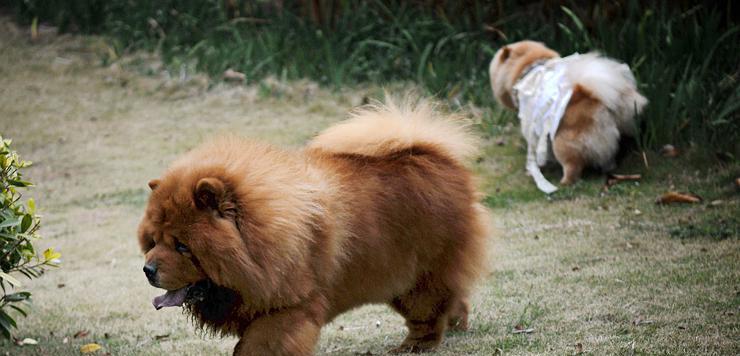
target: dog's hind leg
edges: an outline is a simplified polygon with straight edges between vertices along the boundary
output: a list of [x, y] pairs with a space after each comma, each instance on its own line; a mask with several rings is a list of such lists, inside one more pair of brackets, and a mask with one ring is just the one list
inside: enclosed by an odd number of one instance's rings
[[601, 104], [589, 91], [580, 85], [576, 85], [553, 142], [553, 152], [557, 161], [563, 166], [563, 177], [560, 183], [564, 185], [574, 184], [580, 177], [583, 170], [588, 163], [588, 154], [591, 150], [587, 141], [595, 128], [596, 124], [595, 115]]
[[441, 342], [446, 330], [463, 331], [468, 329], [468, 315], [469, 307], [467, 298], [458, 295], [441, 283], [436, 283], [427, 278], [420, 278], [415, 288], [407, 294], [393, 299], [390, 305], [406, 319], [406, 325], [409, 331], [405, 339], [399, 347], [390, 351], [394, 353], [417, 352], [425, 352], [435, 349]]
[[553, 148], [556, 158], [563, 168], [563, 176], [560, 182], [563, 185], [568, 185], [573, 184], [578, 181], [582, 172], [586, 165], [586, 162], [581, 153], [582, 148], [576, 146], [576, 143], [570, 142], [561, 135], [560, 134], [554, 139]]
[[565, 163], [563, 166], [563, 177], [560, 182], [563, 185], [569, 185], [573, 184], [579, 180], [583, 169], [584, 168], [583, 164], [579, 163], [575, 163], [571, 162], [572, 163]]
[[405, 318], [408, 329], [408, 334], [400, 346], [391, 350], [392, 353], [425, 352], [432, 350], [438, 346], [441, 342], [448, 324], [448, 318], [452, 309], [458, 306], [455, 302], [460, 302], [448, 293], [434, 288], [428, 288], [428, 283], [423, 283], [407, 294], [396, 298], [389, 304]]
[[457, 301], [453, 303], [448, 316], [448, 326], [449, 330], [454, 331], [467, 331], [469, 326], [468, 324], [469, 304], [466, 298], [462, 298]]

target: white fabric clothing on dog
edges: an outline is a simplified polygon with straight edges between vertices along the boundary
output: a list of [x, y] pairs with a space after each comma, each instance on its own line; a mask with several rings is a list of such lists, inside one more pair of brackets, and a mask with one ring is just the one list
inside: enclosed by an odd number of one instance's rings
[[517, 104], [522, 133], [528, 143], [526, 169], [533, 178], [538, 188], [548, 194], [558, 189], [542, 175], [540, 170], [552, 157], [551, 147], [556, 133], [569, 101], [573, 92], [573, 84], [567, 79], [566, 72], [567, 62], [576, 58], [580, 55], [577, 53], [567, 57], [550, 59], [542, 64], [533, 64], [524, 75], [514, 86], [514, 102]]

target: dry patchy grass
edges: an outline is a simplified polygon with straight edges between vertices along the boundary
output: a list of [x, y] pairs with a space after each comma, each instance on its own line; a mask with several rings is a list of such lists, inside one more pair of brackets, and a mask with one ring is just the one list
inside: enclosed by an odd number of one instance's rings
[[[36, 162], [27, 174], [37, 185], [33, 193], [44, 214], [41, 246], [54, 246], [64, 254], [63, 267], [27, 284], [34, 294], [35, 307], [29, 317], [21, 320], [16, 336], [38, 339], [39, 345], [19, 347], [0, 340], [0, 350], [8, 354], [76, 355], [82, 343], [97, 342], [114, 355], [157, 355], [170, 352], [186, 355], [228, 354], [236, 341], [197, 335], [185, 316], [175, 309], [154, 311], [149, 300], [159, 292], [146, 284], [134, 232], [147, 197], [146, 181], [157, 176], [172, 159], [209, 136], [232, 132], [284, 145], [299, 145], [321, 128], [340, 119], [374, 89], [329, 93], [309, 83], [286, 84], [270, 80], [248, 87], [216, 84], [186, 71], [168, 76], [155, 59], [140, 55], [103, 67], [100, 58], [108, 49], [98, 38], [47, 37], [30, 44], [25, 34], [1, 20], [0, 37], [0, 133], [11, 138], [24, 157]], [[644, 174], [641, 184], [621, 184], [601, 194], [602, 177], [594, 175], [546, 200], [523, 173], [523, 149], [516, 133], [503, 131], [504, 146], [489, 143], [476, 169], [481, 173], [499, 232], [491, 260], [491, 272], [474, 296], [471, 331], [449, 335], [438, 355], [545, 354], [731, 354], [740, 353], [740, 240], [738, 236], [738, 193], [727, 183], [740, 174], [737, 166], [694, 172], [678, 159], [649, 169], [629, 160], [624, 166]], [[370, 306], [345, 314], [324, 328], [317, 354], [380, 354], [403, 339], [402, 319], [383, 306]], [[653, 198], [670, 186], [703, 194], [708, 201], [723, 200], [720, 205], [656, 206]], [[532, 333], [513, 334], [514, 327], [532, 328]], [[90, 330], [89, 336], [76, 339], [71, 336], [80, 330]]]

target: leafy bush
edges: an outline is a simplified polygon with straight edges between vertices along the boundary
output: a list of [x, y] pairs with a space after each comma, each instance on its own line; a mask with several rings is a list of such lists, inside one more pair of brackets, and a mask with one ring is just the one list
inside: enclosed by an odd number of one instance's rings
[[0, 300], [0, 333], [8, 339], [11, 334], [11, 329], [17, 327], [11, 310], [23, 316], [27, 316], [26, 304], [30, 301], [31, 293], [27, 291], [18, 291], [22, 283], [12, 274], [19, 274], [24, 275], [30, 279], [39, 277], [46, 267], [56, 267], [61, 254], [50, 248], [44, 251], [42, 257], [38, 256], [32, 242], [39, 238], [37, 231], [39, 227], [40, 220], [35, 211], [35, 204], [32, 199], [28, 199], [25, 205], [21, 202], [21, 195], [18, 189], [32, 186], [30, 182], [23, 180], [21, 169], [29, 166], [31, 162], [21, 160], [15, 151], [11, 150], [11, 140], [3, 139], [0, 135], [0, 187], [1, 191], [0, 204], [0, 285], [3, 294]]
[[[568, 1], [569, 9], [552, 5], [563, 2], [510, 0], [502, 1], [410, 1], [388, 0], [357, 1], [325, 0], [316, 1], [194, 0], [145, 1], [141, 0], [15, 0], [15, 8], [21, 19], [29, 22], [35, 18], [56, 23], [61, 26], [98, 31], [111, 37], [118, 50], [143, 49], [159, 51], [173, 68], [194, 62], [197, 68], [217, 78], [228, 68], [245, 73], [248, 81], [253, 83], [270, 74], [285, 79], [310, 78], [326, 86], [339, 87], [367, 81], [382, 84], [402, 80], [416, 81], [432, 93], [456, 103], [472, 102], [482, 107], [494, 107], [487, 71], [489, 62], [496, 49], [507, 43], [527, 38], [542, 41], [563, 54], [598, 50], [631, 66], [650, 104], [642, 116], [640, 143], [644, 148], [657, 148], [667, 143], [698, 146], [740, 158], [740, 69], [737, 65], [737, 55], [740, 51], [740, 28], [733, 1], [642, 1], [634, 0]], [[515, 119], [513, 115], [494, 110], [487, 118], [496, 124]]]

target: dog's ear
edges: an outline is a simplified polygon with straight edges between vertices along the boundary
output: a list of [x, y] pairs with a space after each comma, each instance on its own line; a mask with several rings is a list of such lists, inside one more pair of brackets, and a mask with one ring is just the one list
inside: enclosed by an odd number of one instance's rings
[[225, 195], [225, 187], [222, 181], [216, 178], [202, 178], [197, 182], [194, 194], [194, 198], [196, 205], [200, 208], [209, 208], [214, 210], [218, 210], [221, 201]]
[[153, 179], [148, 182], [148, 185], [152, 191], [156, 189], [157, 185], [158, 187], [160, 183], [160, 180], [158, 179]]
[[505, 61], [510, 57], [511, 51], [509, 47], [507, 46], [506, 46], [502, 48], [502, 52], [500, 58], [500, 62], [504, 62]]
[[225, 184], [219, 178], [201, 178], [195, 186], [194, 199], [197, 207], [201, 209], [209, 209], [217, 212], [222, 216], [228, 216], [233, 217], [236, 213], [236, 204], [231, 200]]

